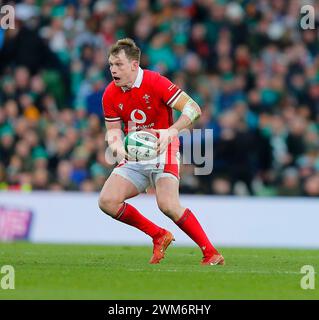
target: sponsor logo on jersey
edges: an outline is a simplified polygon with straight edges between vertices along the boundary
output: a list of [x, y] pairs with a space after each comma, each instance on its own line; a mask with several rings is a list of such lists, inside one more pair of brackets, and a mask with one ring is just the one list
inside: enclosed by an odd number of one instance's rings
[[145, 123], [147, 118], [145, 113], [141, 110], [137, 109], [135, 109], [131, 112], [130, 116], [131, 120], [136, 123], [139, 124]]
[[130, 126], [129, 129], [129, 131], [135, 131], [149, 129], [153, 128], [155, 125], [155, 123], [150, 123], [152, 124], [144, 125]]

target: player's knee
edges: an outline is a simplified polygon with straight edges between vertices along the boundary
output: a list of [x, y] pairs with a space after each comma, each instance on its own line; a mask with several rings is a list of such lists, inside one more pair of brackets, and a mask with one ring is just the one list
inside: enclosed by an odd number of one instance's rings
[[120, 207], [121, 203], [120, 199], [117, 198], [117, 197], [110, 194], [100, 194], [99, 200], [98, 203], [100, 209], [105, 213], [113, 217], [117, 215], [118, 209]]
[[167, 201], [159, 201], [158, 204], [159, 209], [166, 215], [170, 217], [170, 218], [174, 218], [175, 215], [178, 210], [178, 206], [174, 203], [166, 200]]

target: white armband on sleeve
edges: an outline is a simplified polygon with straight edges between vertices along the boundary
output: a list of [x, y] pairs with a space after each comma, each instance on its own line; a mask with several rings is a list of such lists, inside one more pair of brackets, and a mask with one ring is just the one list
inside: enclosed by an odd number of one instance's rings
[[199, 118], [199, 114], [194, 106], [192, 106], [192, 103], [196, 103], [190, 98], [187, 102], [182, 111], [182, 114], [186, 116], [190, 119], [192, 123]]

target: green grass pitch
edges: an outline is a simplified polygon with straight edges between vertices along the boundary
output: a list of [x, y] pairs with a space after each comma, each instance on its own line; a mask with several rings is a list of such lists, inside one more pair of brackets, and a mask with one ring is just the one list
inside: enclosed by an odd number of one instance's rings
[[[60, 245], [17, 243], [0, 244], [0, 267], [9, 264], [15, 267], [15, 290], [4, 290], [0, 288], [0, 299], [103, 299], [107, 300], [128, 299], [203, 299], [207, 300], [216, 299], [319, 299], [319, 286], [313, 290], [303, 290], [300, 286], [300, 280], [304, 275], [300, 273], [300, 268], [304, 265], [311, 265], [319, 272], [319, 250], [313, 250], [230, 248], [221, 249], [226, 261], [226, 266], [200, 267], [201, 252], [195, 247], [173, 247], [168, 248], [165, 259], [159, 265], [149, 265], [148, 261], [151, 255], [152, 247], [124, 246], [80, 245]], [[0, 272], [0, 279], [4, 276]], [[316, 282], [319, 278], [316, 273]]]

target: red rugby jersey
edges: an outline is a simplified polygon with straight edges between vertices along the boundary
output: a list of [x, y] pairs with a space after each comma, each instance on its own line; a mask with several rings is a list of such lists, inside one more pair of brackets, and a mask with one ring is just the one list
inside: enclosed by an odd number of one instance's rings
[[124, 91], [124, 89], [115, 85], [113, 81], [107, 86], [103, 94], [102, 103], [105, 119], [108, 122], [123, 120], [124, 124], [124, 131], [126, 135], [130, 131], [134, 131], [146, 129], [168, 129], [173, 123], [173, 118], [172, 105], [182, 91], [178, 87], [165, 77], [156, 72], [139, 68], [138, 76], [132, 88]]

